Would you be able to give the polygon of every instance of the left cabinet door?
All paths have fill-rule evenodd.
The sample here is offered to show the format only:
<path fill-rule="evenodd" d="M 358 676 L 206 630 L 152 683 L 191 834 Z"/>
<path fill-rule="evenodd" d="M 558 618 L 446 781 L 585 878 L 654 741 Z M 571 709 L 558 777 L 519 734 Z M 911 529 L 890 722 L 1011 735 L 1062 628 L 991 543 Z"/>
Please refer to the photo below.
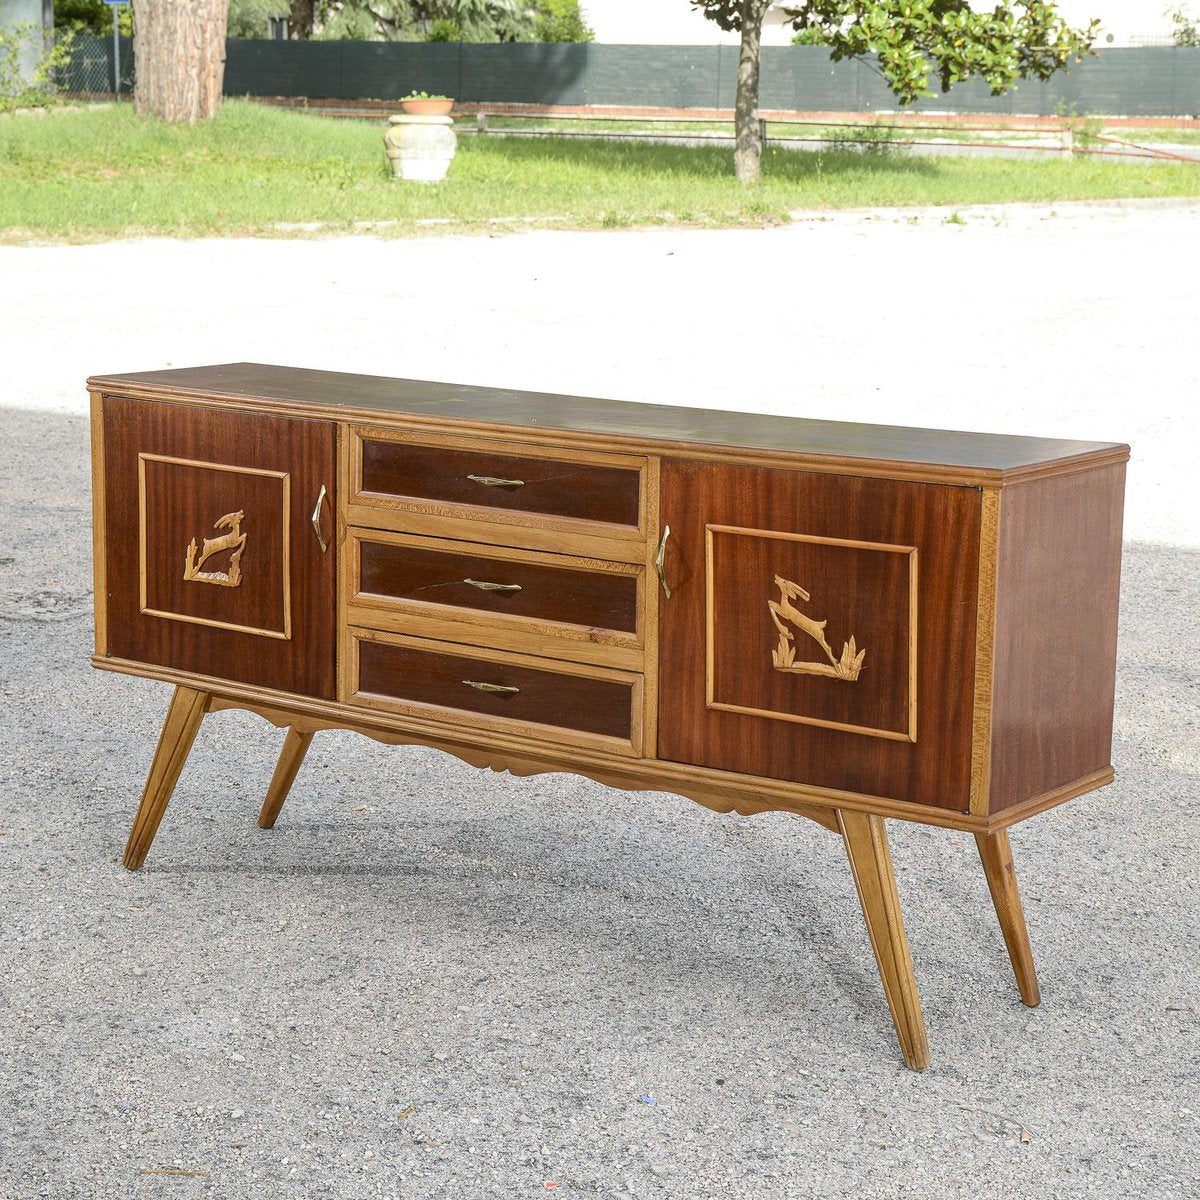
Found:
<path fill-rule="evenodd" d="M 100 643 L 106 656 L 318 698 L 335 696 L 335 425 L 330 422 L 243 412 L 222 408 L 106 396 L 102 397 L 104 604 Z"/>

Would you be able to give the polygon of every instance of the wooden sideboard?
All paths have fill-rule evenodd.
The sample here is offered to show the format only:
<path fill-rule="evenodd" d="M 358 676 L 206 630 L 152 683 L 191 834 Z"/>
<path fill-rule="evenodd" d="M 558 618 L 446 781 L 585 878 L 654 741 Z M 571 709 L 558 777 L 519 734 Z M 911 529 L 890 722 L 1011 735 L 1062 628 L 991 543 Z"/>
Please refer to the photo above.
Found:
<path fill-rule="evenodd" d="M 675 792 L 721 812 L 791 811 L 843 837 L 904 1060 L 918 1070 L 929 1063 L 926 1037 L 883 821 L 891 817 L 974 833 L 1023 1001 L 1038 1004 L 1038 989 L 1006 831 L 1010 825 L 1109 782 L 1125 446 L 735 414 L 242 363 L 92 378 L 96 667 L 167 681 L 176 686 L 125 852 L 126 867 L 141 867 L 205 713 L 228 708 L 250 709 L 288 732 L 258 822 L 273 826 L 315 732 L 347 727 L 384 742 L 432 745 L 474 765 L 521 774 L 568 770 L 618 788 Z"/>

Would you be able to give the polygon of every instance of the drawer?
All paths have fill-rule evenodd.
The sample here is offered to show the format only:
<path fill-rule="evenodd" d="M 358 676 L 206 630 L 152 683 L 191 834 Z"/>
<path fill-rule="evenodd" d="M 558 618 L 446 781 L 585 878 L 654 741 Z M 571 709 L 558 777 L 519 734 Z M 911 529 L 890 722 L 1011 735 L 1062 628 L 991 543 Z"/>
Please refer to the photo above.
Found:
<path fill-rule="evenodd" d="M 646 542 L 646 460 L 640 457 L 480 439 L 359 427 L 348 430 L 347 517 L 349 524 L 564 552 L 593 553 L 635 562 L 645 558 L 637 549 Z M 469 522 L 477 528 L 467 533 L 451 524 Z"/>
<path fill-rule="evenodd" d="M 619 752 L 640 753 L 642 679 L 635 674 L 579 665 L 565 666 L 531 656 L 361 629 L 349 629 L 351 703 L 466 723 L 475 728 L 522 730 L 547 740 L 597 742 Z"/>
<path fill-rule="evenodd" d="M 589 644 L 586 661 L 642 669 L 642 592 L 645 569 L 634 565 L 499 547 L 489 547 L 379 531 L 350 529 L 348 540 L 348 622 L 352 625 L 474 641 L 558 657 L 577 657 L 578 642 Z M 448 622 L 487 627 L 487 635 L 448 633 Z"/>

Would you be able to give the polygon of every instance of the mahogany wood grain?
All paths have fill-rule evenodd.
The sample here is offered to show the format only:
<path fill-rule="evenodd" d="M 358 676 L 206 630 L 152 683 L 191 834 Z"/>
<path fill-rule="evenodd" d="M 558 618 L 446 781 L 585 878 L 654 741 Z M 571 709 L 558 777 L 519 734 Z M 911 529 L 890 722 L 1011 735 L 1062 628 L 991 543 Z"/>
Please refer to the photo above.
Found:
<path fill-rule="evenodd" d="M 635 575 L 573 569 L 530 562 L 499 559 L 449 548 L 441 550 L 374 541 L 364 532 L 361 545 L 361 570 L 358 591 L 375 595 L 458 608 L 637 633 L 638 580 Z M 518 587 L 518 591 L 481 589 L 468 581 Z"/>
<path fill-rule="evenodd" d="M 1006 829 L 990 834 L 976 834 L 975 839 L 1023 1004 L 1034 1007 L 1040 1003 L 1040 991 L 1035 970 L 1026 922 L 1020 897 L 1009 838 Z"/>
<path fill-rule="evenodd" d="M 556 459 L 503 453 L 495 449 L 459 449 L 363 438 L 361 486 L 364 492 L 486 507 L 507 511 L 540 513 L 635 527 L 639 524 L 640 477 L 638 471 Z M 511 480 L 515 486 L 490 485 L 479 481 L 487 478 Z"/>
<path fill-rule="evenodd" d="M 929 1047 L 883 819 L 877 816 L 839 810 L 838 819 L 871 943 L 905 1063 L 914 1071 L 924 1070 L 930 1063 Z"/>
<path fill-rule="evenodd" d="M 180 685 L 174 691 L 163 725 L 140 803 L 124 850 L 123 863 L 127 869 L 136 870 L 143 865 L 188 756 L 211 698 L 209 693 Z"/>
<path fill-rule="evenodd" d="M 323 555 L 309 520 L 320 485 L 334 490 L 334 426 L 330 423 L 104 397 L 106 652 L 114 656 L 324 698 L 334 697 L 334 605 L 336 545 Z M 218 537 L 214 522 L 235 510 L 245 510 L 246 548 L 241 562 L 242 580 L 235 588 L 182 579 L 189 540 Z M 141 562 L 141 507 L 146 518 L 146 562 Z M 146 608 L 143 612 L 141 575 L 145 575 Z M 286 572 L 283 544 L 288 543 Z M 285 601 L 290 618 L 285 628 Z"/>
<path fill-rule="evenodd" d="M 1070 469 L 1087 461 L 1129 456 L 1127 445 L 912 428 L 657 405 L 446 382 L 400 379 L 254 363 L 232 363 L 94 377 L 88 386 L 229 401 L 242 406 L 269 405 L 278 410 L 332 416 L 362 416 L 385 421 L 394 417 L 433 428 L 472 427 L 528 431 L 555 439 L 567 435 L 581 444 L 588 434 L 597 445 L 610 447 L 659 442 L 664 453 L 687 446 L 722 449 L 733 455 L 778 453 L 859 464 L 870 470 L 893 468 L 907 476 L 910 466 L 930 477 L 942 473 L 971 482 L 995 481 L 1047 468 Z"/>
<path fill-rule="evenodd" d="M 292 727 L 287 732 L 258 820 L 258 825 L 265 829 L 273 828 L 305 757 L 314 733 Z"/>
<path fill-rule="evenodd" d="M 990 811 L 996 813 L 1110 767 L 1125 466 L 1118 465 L 1025 483 L 1004 489 L 1001 498 L 993 679 Z"/>
<path fill-rule="evenodd" d="M 673 597 L 660 600 L 659 758 L 895 799 L 903 802 L 966 811 L 969 799 L 980 492 L 972 488 L 667 461 L 662 469 L 661 521 L 672 526 L 665 563 Z M 917 548 L 919 589 L 916 641 L 917 741 L 913 742 L 706 707 L 705 525 L 722 525 Z M 895 633 L 874 644 L 864 637 L 866 669 L 859 680 L 776 678 L 771 656 L 778 637 L 767 603 L 776 596 L 770 560 L 762 559 L 756 585 L 745 579 L 740 607 L 732 599 L 715 613 L 713 656 L 723 670 L 752 676 L 734 695 L 759 694 L 786 710 L 791 687 L 794 711 L 852 715 L 856 711 L 882 721 L 896 719 L 909 692 L 908 664 Z M 819 603 L 805 606 L 815 618 L 830 617 L 829 636 L 840 640 L 856 631 L 833 614 L 853 611 L 855 588 L 876 576 L 894 596 L 896 617 L 906 631 L 905 575 L 875 565 L 903 562 L 902 555 L 844 551 L 819 559 L 823 592 Z M 878 607 L 860 607 L 862 617 L 878 623 L 884 614 Z M 793 568 L 793 547 L 803 543 L 779 542 L 780 553 Z M 821 709 L 811 699 L 822 688 L 833 695 Z M 869 693 L 866 700 L 840 699 L 855 687 Z"/>
<path fill-rule="evenodd" d="M 474 659 L 468 654 L 437 653 L 366 639 L 359 646 L 359 692 L 415 702 L 464 713 L 477 713 L 625 739 L 632 734 L 632 697 L 630 684 L 497 661 L 497 656 Z M 469 681 L 519 689 L 513 693 L 497 693 L 479 690 L 469 685 Z"/>

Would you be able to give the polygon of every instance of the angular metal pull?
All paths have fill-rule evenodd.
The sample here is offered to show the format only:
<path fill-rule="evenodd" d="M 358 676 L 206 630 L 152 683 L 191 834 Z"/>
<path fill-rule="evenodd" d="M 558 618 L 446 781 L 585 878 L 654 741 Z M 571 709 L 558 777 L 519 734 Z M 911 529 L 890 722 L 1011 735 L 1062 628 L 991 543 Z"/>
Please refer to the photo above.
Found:
<path fill-rule="evenodd" d="M 507 479 L 493 476 L 477 475 L 472 474 L 467 476 L 467 479 L 490 487 L 517 487 L 524 486 L 525 481 L 514 479 Z"/>
<path fill-rule="evenodd" d="M 478 580 L 467 578 L 461 581 L 483 591 L 492 592 L 517 592 L 522 590 L 522 586 L 517 584 L 505 584 Z"/>
<path fill-rule="evenodd" d="M 500 685 L 492 683 L 468 680 L 462 680 L 464 684 L 482 692 L 493 694 L 515 694 L 520 691 L 519 687 Z"/>
<path fill-rule="evenodd" d="M 328 546 L 322 532 L 321 524 L 322 508 L 327 496 L 326 487 L 322 482 L 310 520 L 315 533 L 322 553 L 327 552 Z"/>
<path fill-rule="evenodd" d="M 660 582 L 667 599 L 671 598 L 671 589 L 667 582 L 664 567 L 666 545 L 670 532 L 670 525 L 665 525 L 663 530 L 655 559 L 655 565 Z"/>

